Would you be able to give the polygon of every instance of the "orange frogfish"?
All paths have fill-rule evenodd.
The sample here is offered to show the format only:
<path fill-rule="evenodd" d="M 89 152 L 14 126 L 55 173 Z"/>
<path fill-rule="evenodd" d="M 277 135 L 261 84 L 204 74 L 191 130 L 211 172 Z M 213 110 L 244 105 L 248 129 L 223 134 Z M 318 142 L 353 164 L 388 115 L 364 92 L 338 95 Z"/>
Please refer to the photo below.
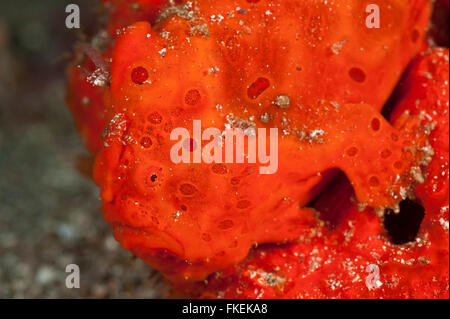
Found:
<path fill-rule="evenodd" d="M 378 3 L 377 10 L 368 10 L 369 2 L 361 0 L 324 1 L 306 0 L 226 0 L 222 1 L 102 0 L 110 18 L 108 24 L 90 43 L 79 46 L 70 71 L 68 102 L 86 146 L 95 155 L 94 178 L 101 190 L 102 212 L 122 246 L 160 271 L 172 282 L 193 282 L 202 280 L 212 273 L 232 266 L 244 260 L 253 246 L 266 243 L 285 243 L 295 241 L 318 227 L 317 211 L 312 203 L 337 175 L 345 174 L 360 209 L 371 209 L 380 213 L 388 209 L 398 211 L 400 202 L 411 196 L 418 185 L 424 183 L 423 170 L 430 162 L 432 154 L 429 140 L 433 127 L 421 114 L 402 114 L 392 124 L 382 116 L 381 111 L 409 62 L 424 46 L 430 11 L 429 0 L 396 0 Z M 220 141 L 244 152 L 243 161 L 236 153 L 226 160 L 226 154 L 214 152 L 214 162 L 195 161 L 209 142 Z M 276 168 L 265 175 L 261 169 L 272 163 L 255 156 L 250 141 L 266 128 L 266 136 L 258 135 L 258 152 L 277 152 Z M 180 150 L 189 161 L 173 161 L 173 147 L 177 142 Z M 244 145 L 225 132 L 233 128 L 243 133 Z M 174 139 L 173 131 L 181 128 L 189 135 Z M 198 137 L 209 128 L 216 128 L 210 138 Z M 378 28 L 369 23 L 377 13 L 381 20 Z M 275 141 L 268 136 L 272 128 L 277 132 Z"/>

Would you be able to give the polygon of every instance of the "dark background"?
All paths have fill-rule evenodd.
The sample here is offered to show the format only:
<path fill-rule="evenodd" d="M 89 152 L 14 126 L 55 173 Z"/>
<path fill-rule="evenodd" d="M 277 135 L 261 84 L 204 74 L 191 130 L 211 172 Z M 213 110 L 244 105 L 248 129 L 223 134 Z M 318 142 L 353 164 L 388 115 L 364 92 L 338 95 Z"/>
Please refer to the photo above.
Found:
<path fill-rule="evenodd" d="M 69 111 L 64 102 L 66 87 L 66 70 L 75 41 L 85 38 L 100 26 L 97 17 L 99 10 L 98 0 L 75 1 L 55 0 L 1 0 L 0 5 L 0 298 L 147 298 L 162 297 L 166 290 L 160 277 L 138 259 L 134 259 L 113 240 L 109 226 L 103 221 L 100 210 L 99 191 L 91 180 L 78 172 L 75 162 L 80 156 L 87 155 L 79 140 Z M 65 6 L 70 3 L 79 4 L 81 11 L 81 30 L 70 30 L 65 27 Z M 81 289 L 67 289 L 65 285 L 66 274 L 65 269 L 68 264 L 80 265 L 81 277 Z"/>

